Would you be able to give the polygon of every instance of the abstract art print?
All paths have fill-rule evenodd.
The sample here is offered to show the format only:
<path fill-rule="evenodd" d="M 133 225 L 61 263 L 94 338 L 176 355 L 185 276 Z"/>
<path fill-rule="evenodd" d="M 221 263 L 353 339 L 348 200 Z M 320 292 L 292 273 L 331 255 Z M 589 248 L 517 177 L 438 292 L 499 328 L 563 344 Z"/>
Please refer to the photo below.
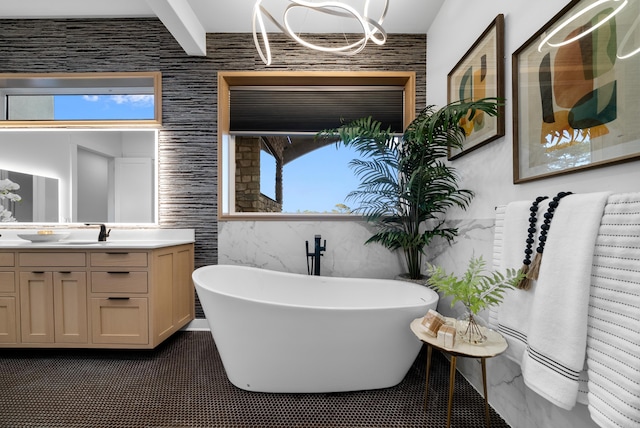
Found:
<path fill-rule="evenodd" d="M 513 54 L 514 150 L 514 184 L 640 158 L 640 2 L 633 0 L 573 0 L 550 21 Z"/>
<path fill-rule="evenodd" d="M 504 17 L 501 13 L 492 22 L 469 50 L 465 54 L 448 75 L 448 103 L 460 100 L 469 101 L 489 97 L 504 99 Z M 504 106 L 501 101 L 498 117 L 491 117 L 480 111 L 476 113 L 473 118 L 469 117 L 463 118 L 460 125 L 465 131 L 466 137 L 463 148 L 449 148 L 449 159 L 455 159 L 479 147 L 504 135 L 505 131 Z"/>

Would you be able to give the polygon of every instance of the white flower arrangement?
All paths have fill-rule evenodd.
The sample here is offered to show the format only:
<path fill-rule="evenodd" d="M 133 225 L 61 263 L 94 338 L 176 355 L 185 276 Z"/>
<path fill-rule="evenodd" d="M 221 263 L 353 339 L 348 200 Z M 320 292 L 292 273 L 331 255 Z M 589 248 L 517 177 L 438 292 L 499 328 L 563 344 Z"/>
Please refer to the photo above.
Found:
<path fill-rule="evenodd" d="M 12 222 L 16 221 L 16 220 L 11 211 L 6 208 L 2 202 L 5 199 L 9 201 L 16 202 L 21 201 L 22 198 L 17 194 L 13 192 L 21 188 L 20 186 L 8 179 L 2 179 L 0 182 L 0 222 Z"/>

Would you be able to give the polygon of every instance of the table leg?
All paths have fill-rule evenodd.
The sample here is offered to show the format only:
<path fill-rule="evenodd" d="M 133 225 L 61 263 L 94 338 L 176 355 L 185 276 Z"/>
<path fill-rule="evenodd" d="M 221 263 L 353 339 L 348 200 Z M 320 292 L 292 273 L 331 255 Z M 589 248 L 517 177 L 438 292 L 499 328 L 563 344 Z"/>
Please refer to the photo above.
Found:
<path fill-rule="evenodd" d="M 424 405 L 425 412 L 427 410 L 428 398 L 428 387 L 430 371 L 430 366 L 432 351 L 432 347 L 426 344 L 427 348 L 426 370 L 425 384 Z"/>
<path fill-rule="evenodd" d="M 456 365 L 456 356 L 451 355 L 450 368 L 449 391 L 448 409 L 447 416 L 447 422 L 446 427 L 450 428 L 453 397 L 454 385 L 455 381 Z"/>
<path fill-rule="evenodd" d="M 490 415 L 489 410 L 487 390 L 486 375 L 486 358 L 481 358 L 482 376 L 484 394 L 485 406 L 485 413 L 486 427 L 489 428 L 490 426 Z"/>

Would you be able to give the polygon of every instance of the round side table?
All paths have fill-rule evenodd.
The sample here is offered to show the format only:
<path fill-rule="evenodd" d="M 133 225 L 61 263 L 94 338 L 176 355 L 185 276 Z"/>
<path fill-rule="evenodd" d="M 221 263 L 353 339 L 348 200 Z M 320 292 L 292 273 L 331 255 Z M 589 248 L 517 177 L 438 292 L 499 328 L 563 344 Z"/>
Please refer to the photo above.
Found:
<path fill-rule="evenodd" d="M 477 358 L 481 360 L 483 388 L 485 405 L 485 419 L 487 428 L 490 426 L 490 418 L 487 394 L 486 371 L 486 359 L 496 356 L 504 352 L 507 348 L 507 342 L 501 334 L 493 330 L 487 330 L 487 341 L 481 345 L 473 345 L 458 339 L 456 340 L 453 348 L 445 348 L 438 343 L 437 338 L 427 334 L 421 323 L 422 317 L 411 321 L 410 327 L 415 336 L 427 345 L 426 379 L 425 382 L 425 408 L 426 410 L 428 395 L 428 385 L 430 370 L 431 355 L 434 348 L 450 355 L 450 366 L 449 389 L 447 419 L 447 423 L 446 427 L 450 428 L 454 386 L 456 367 L 456 357 L 466 357 Z M 449 318 L 447 320 L 455 323 L 455 319 Z"/>

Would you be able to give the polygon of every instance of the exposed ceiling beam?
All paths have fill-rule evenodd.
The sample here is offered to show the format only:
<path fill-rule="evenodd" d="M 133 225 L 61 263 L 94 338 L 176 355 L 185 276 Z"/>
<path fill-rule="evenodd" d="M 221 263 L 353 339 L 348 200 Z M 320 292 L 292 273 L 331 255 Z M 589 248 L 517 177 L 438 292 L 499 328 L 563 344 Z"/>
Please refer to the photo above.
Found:
<path fill-rule="evenodd" d="M 182 0 L 146 0 L 149 6 L 188 55 L 197 56 L 206 56 L 206 33 L 203 26 L 194 12 L 186 1 Z"/>

